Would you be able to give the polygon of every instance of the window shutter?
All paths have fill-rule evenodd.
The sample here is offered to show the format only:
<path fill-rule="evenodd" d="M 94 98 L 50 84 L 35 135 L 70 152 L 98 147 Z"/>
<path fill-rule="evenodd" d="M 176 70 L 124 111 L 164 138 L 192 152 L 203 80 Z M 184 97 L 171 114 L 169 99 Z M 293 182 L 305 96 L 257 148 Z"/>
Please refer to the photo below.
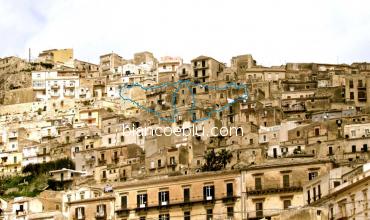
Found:
<path fill-rule="evenodd" d="M 78 218 L 78 208 L 75 208 L 75 216 L 77 220 Z"/>
<path fill-rule="evenodd" d="M 85 219 L 85 209 L 86 208 L 82 207 L 82 215 Z"/>
<path fill-rule="evenodd" d="M 169 191 L 168 190 L 166 194 L 166 198 L 167 204 L 169 204 L 169 200 L 170 202 L 169 197 Z"/>
<path fill-rule="evenodd" d="M 140 200 L 139 196 L 141 195 L 137 195 L 137 206 L 139 209 L 140 205 Z"/>
<path fill-rule="evenodd" d="M 161 192 L 158 192 L 158 196 L 159 206 L 161 206 L 161 201 L 162 203 L 161 198 Z"/>
<path fill-rule="evenodd" d="M 212 199 L 215 199 L 214 192 L 214 186 L 211 186 L 211 193 Z"/>
<path fill-rule="evenodd" d="M 205 201 L 206 199 L 206 186 L 204 186 L 203 189 L 203 197 Z"/>
<path fill-rule="evenodd" d="M 227 195 L 228 197 L 232 197 L 233 195 L 233 183 L 227 183 Z"/>
<path fill-rule="evenodd" d="M 121 199 L 121 208 L 123 209 L 127 209 L 127 196 L 122 196 Z"/>

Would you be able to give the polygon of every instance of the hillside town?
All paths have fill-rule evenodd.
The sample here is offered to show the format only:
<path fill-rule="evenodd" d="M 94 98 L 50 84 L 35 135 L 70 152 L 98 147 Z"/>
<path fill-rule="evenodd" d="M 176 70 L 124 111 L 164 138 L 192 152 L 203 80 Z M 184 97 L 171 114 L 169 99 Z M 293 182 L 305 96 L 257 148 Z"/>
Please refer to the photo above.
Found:
<path fill-rule="evenodd" d="M 36 59 L 25 59 L 14 56 L 0 58 L 0 220 L 238 220 L 256 220 L 260 219 L 281 220 L 321 220 L 370 219 L 370 63 L 362 62 L 347 64 L 303 63 L 286 63 L 279 66 L 262 66 L 249 54 L 236 55 L 228 61 L 220 61 L 205 55 L 196 56 L 188 62 L 177 56 L 156 57 L 149 51 L 139 52 L 125 58 L 114 52 L 101 55 L 98 65 L 74 57 L 74 49 L 68 48 L 43 50 Z"/>

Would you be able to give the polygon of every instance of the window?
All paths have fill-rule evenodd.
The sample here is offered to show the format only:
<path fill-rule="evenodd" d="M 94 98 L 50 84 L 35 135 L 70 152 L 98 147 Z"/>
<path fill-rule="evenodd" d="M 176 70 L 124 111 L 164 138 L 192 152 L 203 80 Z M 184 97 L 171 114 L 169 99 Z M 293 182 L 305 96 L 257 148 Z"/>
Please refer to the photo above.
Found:
<path fill-rule="evenodd" d="M 313 187 L 313 201 L 316 201 L 316 187 Z"/>
<path fill-rule="evenodd" d="M 356 145 L 352 145 L 352 153 L 356 153 Z"/>
<path fill-rule="evenodd" d="M 350 92 L 350 100 L 353 100 L 354 98 L 354 92 Z"/>
<path fill-rule="evenodd" d="M 158 166 L 158 168 L 162 167 L 161 161 L 160 158 L 157 162 Z"/>
<path fill-rule="evenodd" d="M 283 203 L 284 209 L 288 209 L 291 205 L 291 200 L 284 200 Z"/>
<path fill-rule="evenodd" d="M 108 138 L 108 143 L 111 144 L 112 142 L 111 138 Z"/>
<path fill-rule="evenodd" d="M 207 209 L 207 220 L 212 220 L 213 218 L 213 210 L 211 209 Z"/>
<path fill-rule="evenodd" d="M 311 180 L 312 180 L 318 176 L 318 172 L 316 171 L 312 172 L 309 172 L 308 176 L 310 181 Z"/>
<path fill-rule="evenodd" d="M 121 209 L 127 209 L 127 196 L 125 195 L 123 196 L 121 196 Z"/>
<path fill-rule="evenodd" d="M 334 188 L 340 185 L 340 181 L 335 181 L 333 182 Z"/>
<path fill-rule="evenodd" d="M 175 157 L 170 157 L 170 163 L 171 165 L 175 165 L 176 164 Z"/>
<path fill-rule="evenodd" d="M 368 147 L 367 144 L 363 144 L 362 152 L 363 150 L 363 152 L 367 152 L 368 151 Z"/>
<path fill-rule="evenodd" d="M 146 194 L 141 194 L 137 195 L 137 207 L 140 208 L 145 208 L 147 204 L 147 194 L 145 193 Z"/>
<path fill-rule="evenodd" d="M 84 198 L 85 192 L 80 192 L 80 199 L 83 200 Z"/>
<path fill-rule="evenodd" d="M 184 214 L 184 220 L 191 220 L 191 218 L 190 211 L 185 211 Z"/>
<path fill-rule="evenodd" d="M 183 190 L 184 202 L 189 202 L 190 200 L 190 188 L 184 188 Z"/>
<path fill-rule="evenodd" d="M 350 88 L 354 88 L 353 80 L 349 80 L 349 86 Z"/>
<path fill-rule="evenodd" d="M 307 202 L 309 205 L 311 201 L 310 194 L 310 190 L 308 190 L 307 193 Z"/>
<path fill-rule="evenodd" d="M 333 150 L 332 146 L 329 146 L 328 153 L 329 155 L 333 155 Z"/>
<path fill-rule="evenodd" d="M 158 193 L 158 198 L 160 207 L 161 206 L 165 206 L 169 204 L 169 191 L 162 191 Z"/>
<path fill-rule="evenodd" d="M 158 219 L 161 220 L 170 220 L 170 214 L 160 214 Z"/>
<path fill-rule="evenodd" d="M 286 188 L 290 187 L 289 175 L 283 175 L 283 187 Z"/>
<path fill-rule="evenodd" d="M 230 218 L 234 217 L 234 208 L 232 207 L 227 207 L 227 217 Z"/>
<path fill-rule="evenodd" d="M 106 205 L 104 204 L 100 204 L 98 205 L 97 206 L 97 211 L 96 215 L 99 217 L 103 217 L 106 216 Z"/>
<path fill-rule="evenodd" d="M 263 204 L 262 202 L 258 202 L 254 205 L 256 205 L 256 217 L 260 218 L 263 217 Z"/>
<path fill-rule="evenodd" d="M 318 199 L 321 199 L 321 185 L 316 186 L 319 188 L 317 188 L 318 190 Z"/>
<path fill-rule="evenodd" d="M 255 177 L 255 190 L 262 190 L 262 181 L 261 177 Z"/>
<path fill-rule="evenodd" d="M 300 137 L 300 131 L 297 131 L 297 137 Z"/>
<path fill-rule="evenodd" d="M 85 217 L 85 211 L 84 207 L 77 207 L 75 210 L 75 216 L 77 220 L 84 219 Z"/>
<path fill-rule="evenodd" d="M 204 200 L 205 200 L 209 201 L 214 199 L 214 186 L 212 185 L 208 185 L 210 186 L 204 186 L 203 189 Z"/>
<path fill-rule="evenodd" d="M 355 130 L 351 130 L 351 136 L 354 137 L 356 136 L 356 131 Z"/>
<path fill-rule="evenodd" d="M 120 138 L 120 142 L 124 142 L 124 137 L 123 134 Z"/>
<path fill-rule="evenodd" d="M 320 134 L 320 128 L 315 128 L 315 136 L 319 136 Z"/>
<path fill-rule="evenodd" d="M 227 192 L 227 197 L 233 197 L 233 183 L 228 183 L 226 184 Z"/>

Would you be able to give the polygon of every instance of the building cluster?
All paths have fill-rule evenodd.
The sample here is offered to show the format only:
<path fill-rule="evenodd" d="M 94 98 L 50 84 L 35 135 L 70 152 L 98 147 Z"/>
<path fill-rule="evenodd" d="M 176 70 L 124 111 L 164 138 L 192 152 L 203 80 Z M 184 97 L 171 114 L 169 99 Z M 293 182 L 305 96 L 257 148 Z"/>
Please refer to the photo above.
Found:
<path fill-rule="evenodd" d="M 306 63 L 289 63 L 279 66 L 266 67 L 259 65 L 250 54 L 232 57 L 229 65 L 207 56 L 199 56 L 186 63 L 179 57 L 163 57 L 157 60 L 151 52 L 136 53 L 133 58 L 127 60 L 114 52 L 100 56 L 99 65 L 73 58 L 73 49 L 54 49 L 41 52 L 36 61 L 27 61 L 14 57 L 0 59 L 0 70 L 30 71 L 29 88 L 19 88 L 14 81 L 14 93 L 31 101 L 23 102 L 20 98 L 16 103 L 0 106 L 0 180 L 24 176 L 23 168 L 31 164 L 43 164 L 65 158 L 71 159 L 76 167 L 53 170 L 48 173 L 50 179 L 58 183 L 58 189 L 52 190 L 46 185 L 36 197 L 25 196 L 0 200 L 0 219 L 12 220 L 28 219 L 113 220 L 173 220 L 274 219 L 370 219 L 369 201 L 370 197 L 370 63 L 336 64 Z M 231 154 L 224 167 L 216 171 L 204 170 L 204 164 L 209 162 L 209 152 L 223 152 Z M 159 127 L 178 131 L 167 135 L 166 130 Z M 237 86 L 245 86 L 246 91 Z M 222 130 L 226 132 L 208 133 Z"/>

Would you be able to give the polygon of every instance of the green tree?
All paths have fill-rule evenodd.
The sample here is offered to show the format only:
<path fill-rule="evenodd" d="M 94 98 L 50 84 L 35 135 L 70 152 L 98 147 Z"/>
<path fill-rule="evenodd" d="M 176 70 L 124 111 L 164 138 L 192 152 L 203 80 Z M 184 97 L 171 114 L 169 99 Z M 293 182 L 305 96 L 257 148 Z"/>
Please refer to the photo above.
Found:
<path fill-rule="evenodd" d="M 223 149 L 219 151 L 216 153 L 214 149 L 210 150 L 204 155 L 205 162 L 202 167 L 202 171 L 216 171 L 220 170 L 225 169 L 227 164 L 230 163 L 230 162 L 232 158 L 232 154 L 229 150 Z"/>
<path fill-rule="evenodd" d="M 231 162 L 232 157 L 232 153 L 229 151 L 225 149 L 222 149 L 222 150 L 218 152 L 218 158 L 220 163 L 222 164 L 223 168 L 226 168 L 226 165 Z"/>

